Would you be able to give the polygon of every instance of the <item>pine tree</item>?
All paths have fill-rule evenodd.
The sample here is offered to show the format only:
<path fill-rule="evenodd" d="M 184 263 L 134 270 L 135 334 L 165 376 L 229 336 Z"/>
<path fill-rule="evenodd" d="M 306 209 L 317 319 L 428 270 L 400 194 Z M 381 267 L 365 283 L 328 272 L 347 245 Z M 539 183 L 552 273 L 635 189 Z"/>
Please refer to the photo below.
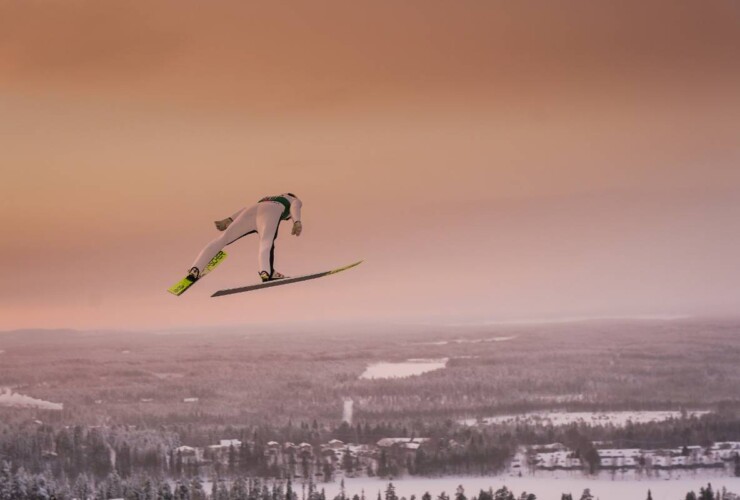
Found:
<path fill-rule="evenodd" d="M 231 500 L 247 500 L 248 496 L 247 484 L 242 477 L 238 477 L 232 484 L 231 489 Z"/>
<path fill-rule="evenodd" d="M 13 477 L 13 481 L 11 487 L 11 499 L 22 498 L 26 498 L 28 493 L 28 477 L 24 469 L 20 467 L 16 472 Z"/>
<path fill-rule="evenodd" d="M 28 494 L 31 499 L 48 499 L 50 496 L 47 490 L 46 482 L 43 476 L 35 475 L 31 477 Z"/>
<path fill-rule="evenodd" d="M 231 498 L 226 482 L 221 478 L 218 483 L 218 487 L 217 494 L 212 500 L 230 500 Z"/>
<path fill-rule="evenodd" d="M 651 491 L 649 488 L 647 496 L 647 500 L 653 500 L 652 497 Z"/>
<path fill-rule="evenodd" d="M 515 500 L 514 494 L 504 485 L 503 487 L 496 491 L 493 497 L 496 500 Z"/>
<path fill-rule="evenodd" d="M 142 488 L 142 494 L 140 498 L 143 500 L 155 500 L 156 498 L 154 487 L 153 483 L 151 478 L 147 477 L 144 481 Z"/>
<path fill-rule="evenodd" d="M 389 482 L 385 492 L 385 500 L 398 500 L 398 498 L 395 492 L 395 488 L 393 484 Z"/>
<path fill-rule="evenodd" d="M 203 485 L 202 481 L 199 476 L 196 475 L 190 482 L 190 500 L 206 500 L 206 494 Z"/>
<path fill-rule="evenodd" d="M 108 476 L 105 481 L 106 485 L 106 493 L 108 496 L 108 498 L 119 498 L 123 496 L 123 489 L 122 480 L 118 472 L 114 470 Z"/>
<path fill-rule="evenodd" d="M 464 493 L 464 489 L 462 485 L 458 485 L 455 495 L 455 500 L 467 500 L 467 498 Z"/>
<path fill-rule="evenodd" d="M 12 487 L 13 481 L 13 475 L 12 475 L 10 463 L 4 461 L 0 463 L 0 500 L 11 500 Z"/>
<path fill-rule="evenodd" d="M 156 500 L 173 500 L 173 495 L 169 483 L 165 480 L 158 485 Z"/>
<path fill-rule="evenodd" d="M 189 500 L 190 492 L 186 482 L 177 481 L 174 493 L 174 500 Z"/>

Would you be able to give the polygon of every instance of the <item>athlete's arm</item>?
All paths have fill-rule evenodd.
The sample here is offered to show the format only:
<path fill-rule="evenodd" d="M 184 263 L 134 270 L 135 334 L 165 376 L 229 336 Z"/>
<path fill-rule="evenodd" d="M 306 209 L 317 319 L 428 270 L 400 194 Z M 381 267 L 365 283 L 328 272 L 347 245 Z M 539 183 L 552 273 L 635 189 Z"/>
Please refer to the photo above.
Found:
<path fill-rule="evenodd" d="M 290 205 L 290 213 L 291 217 L 294 222 L 301 222 L 301 212 L 302 204 L 301 200 L 297 198 L 293 198 L 293 200 Z"/>

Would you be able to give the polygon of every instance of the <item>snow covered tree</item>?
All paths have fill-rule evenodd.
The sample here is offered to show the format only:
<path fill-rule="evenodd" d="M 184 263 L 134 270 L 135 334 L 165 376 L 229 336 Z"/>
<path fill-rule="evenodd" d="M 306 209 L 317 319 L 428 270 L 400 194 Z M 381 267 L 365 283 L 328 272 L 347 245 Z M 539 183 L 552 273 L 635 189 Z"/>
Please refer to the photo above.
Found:
<path fill-rule="evenodd" d="M 479 494 L 478 496 L 478 500 L 493 500 L 493 493 L 491 489 L 489 487 L 489 490 L 485 490 L 481 489 Z"/>
<path fill-rule="evenodd" d="M 175 486 L 174 495 L 173 495 L 175 500 L 189 500 L 190 493 L 187 482 L 178 481 Z"/>
<path fill-rule="evenodd" d="M 593 500 L 594 498 L 592 494 L 591 493 L 589 488 L 585 488 L 583 492 L 581 497 L 580 500 Z"/>
<path fill-rule="evenodd" d="M 157 500 L 172 500 L 175 499 L 170 486 L 167 481 L 163 481 L 160 485 L 157 492 Z"/>
<path fill-rule="evenodd" d="M 123 487 L 122 480 L 118 472 L 114 470 L 108 476 L 105 480 L 105 484 L 106 494 L 108 498 L 119 498 L 123 496 Z"/>
<path fill-rule="evenodd" d="M 141 495 L 139 498 L 142 500 L 156 500 L 156 496 L 155 489 L 153 481 L 150 477 L 146 477 L 143 484 L 141 488 Z"/>
<path fill-rule="evenodd" d="M 464 489 L 462 485 L 458 485 L 455 495 L 455 500 L 467 500 L 467 497 L 465 496 Z"/>
<path fill-rule="evenodd" d="M 189 500 L 206 500 L 206 494 L 203 485 L 202 481 L 199 476 L 196 475 L 190 482 L 190 496 Z"/>
<path fill-rule="evenodd" d="M 398 496 L 396 495 L 395 488 L 393 484 L 389 482 L 385 492 L 385 500 L 398 500 Z"/>
<path fill-rule="evenodd" d="M 242 477 L 237 477 L 237 479 L 232 483 L 231 488 L 231 496 L 230 494 L 232 500 L 247 500 L 248 496 L 248 491 L 246 483 Z"/>
<path fill-rule="evenodd" d="M 23 498 L 27 498 L 29 484 L 29 480 L 28 476 L 23 468 L 21 468 L 13 475 L 13 481 L 11 487 L 11 499 Z"/>
<path fill-rule="evenodd" d="M 11 500 L 12 487 L 13 481 L 13 475 L 11 471 L 10 463 L 3 461 L 0 465 L 0 500 Z"/>
<path fill-rule="evenodd" d="M 30 498 L 36 500 L 46 500 L 50 498 L 50 495 L 47 486 L 45 478 L 42 476 L 36 475 L 31 478 L 28 494 Z"/>
<path fill-rule="evenodd" d="M 514 495 L 505 485 L 503 487 L 496 491 L 493 496 L 494 500 L 516 500 Z"/>

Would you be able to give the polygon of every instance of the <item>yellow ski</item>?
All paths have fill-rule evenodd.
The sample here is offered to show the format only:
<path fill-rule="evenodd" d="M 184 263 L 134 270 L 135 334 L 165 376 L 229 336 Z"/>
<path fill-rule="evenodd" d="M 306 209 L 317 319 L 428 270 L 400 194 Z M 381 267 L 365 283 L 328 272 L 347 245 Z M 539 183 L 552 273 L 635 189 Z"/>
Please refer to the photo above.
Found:
<path fill-rule="evenodd" d="M 189 277 L 185 277 L 167 290 L 174 295 L 179 296 L 192 286 L 197 281 Z M 226 258 L 227 254 L 223 251 L 219 251 L 208 264 L 203 272 L 198 279 L 202 278 L 209 273 Z"/>

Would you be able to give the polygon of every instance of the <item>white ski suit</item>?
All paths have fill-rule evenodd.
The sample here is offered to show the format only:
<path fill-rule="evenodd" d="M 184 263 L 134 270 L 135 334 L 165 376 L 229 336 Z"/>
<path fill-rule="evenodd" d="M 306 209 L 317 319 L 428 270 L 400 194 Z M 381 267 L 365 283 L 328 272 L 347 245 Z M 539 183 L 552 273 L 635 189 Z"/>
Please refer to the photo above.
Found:
<path fill-rule="evenodd" d="M 245 236 L 256 232 L 259 237 L 258 266 L 260 271 L 266 271 L 272 278 L 274 271 L 274 244 L 278 234 L 279 223 L 283 220 L 301 221 L 301 200 L 289 193 L 264 198 L 254 205 L 244 208 L 236 213 L 231 217 L 232 221 L 219 237 L 213 240 L 200 252 L 193 265 L 201 274 L 213 257 L 226 246 Z"/>

